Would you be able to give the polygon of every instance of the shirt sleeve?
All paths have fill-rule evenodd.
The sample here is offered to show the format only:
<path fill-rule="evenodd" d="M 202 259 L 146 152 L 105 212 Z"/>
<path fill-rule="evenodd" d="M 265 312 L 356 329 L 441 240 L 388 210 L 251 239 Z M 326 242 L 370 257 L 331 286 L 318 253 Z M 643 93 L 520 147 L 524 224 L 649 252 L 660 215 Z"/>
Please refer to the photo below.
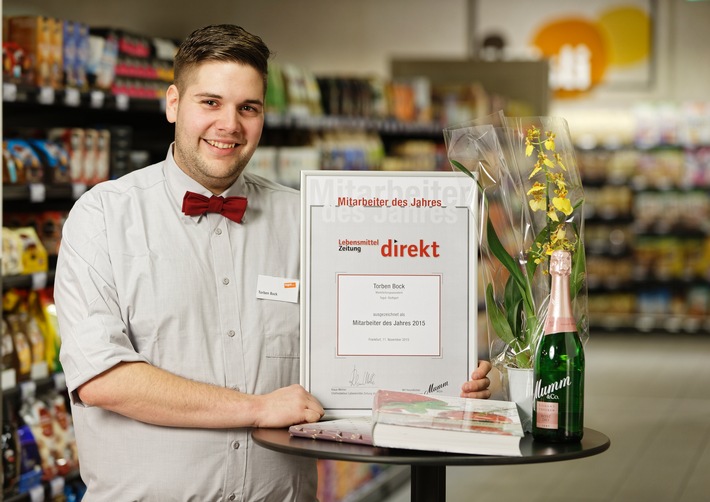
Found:
<path fill-rule="evenodd" d="M 64 226 L 55 277 L 54 292 L 61 339 L 60 360 L 62 364 L 71 398 L 75 404 L 83 405 L 75 392 L 79 386 L 121 362 L 150 362 L 135 351 L 123 320 L 107 243 L 107 235 L 102 198 L 93 190 L 81 197 L 73 207 Z"/>

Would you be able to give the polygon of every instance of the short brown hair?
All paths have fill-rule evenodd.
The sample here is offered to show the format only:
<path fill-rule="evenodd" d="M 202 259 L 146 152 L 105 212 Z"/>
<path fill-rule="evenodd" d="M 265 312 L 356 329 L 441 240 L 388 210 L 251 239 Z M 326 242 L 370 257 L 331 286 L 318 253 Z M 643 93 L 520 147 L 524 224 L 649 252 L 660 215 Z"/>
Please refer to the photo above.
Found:
<path fill-rule="evenodd" d="M 268 62 L 271 52 L 261 38 L 248 32 L 239 26 L 226 24 L 203 27 L 191 33 L 180 45 L 174 59 L 174 83 L 179 89 L 185 84 L 185 80 L 192 70 L 201 63 L 210 61 L 235 62 L 248 65 L 257 70 L 263 77 L 264 91 L 266 91 L 268 72 Z"/>

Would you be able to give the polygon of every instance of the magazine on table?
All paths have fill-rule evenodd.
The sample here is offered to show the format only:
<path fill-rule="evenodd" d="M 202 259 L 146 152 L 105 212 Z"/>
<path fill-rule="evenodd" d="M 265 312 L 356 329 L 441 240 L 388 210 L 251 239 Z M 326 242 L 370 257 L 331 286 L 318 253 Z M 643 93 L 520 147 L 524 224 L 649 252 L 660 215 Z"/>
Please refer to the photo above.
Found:
<path fill-rule="evenodd" d="M 381 447 L 435 451 L 454 453 L 511 456 L 521 456 L 519 444 L 524 434 L 515 402 L 465 398 L 450 396 L 417 394 L 397 391 L 378 390 L 374 398 L 371 416 L 347 418 L 293 426 L 288 430 L 294 436 L 371 445 Z"/>

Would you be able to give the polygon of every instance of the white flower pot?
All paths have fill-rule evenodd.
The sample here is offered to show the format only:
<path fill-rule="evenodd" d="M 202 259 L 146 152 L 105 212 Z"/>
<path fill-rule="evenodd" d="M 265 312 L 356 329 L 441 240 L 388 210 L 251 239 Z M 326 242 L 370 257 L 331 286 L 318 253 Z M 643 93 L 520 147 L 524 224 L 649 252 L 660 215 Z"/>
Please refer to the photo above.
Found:
<path fill-rule="evenodd" d="M 524 431 L 531 432 L 532 428 L 533 382 L 534 381 L 533 368 L 515 368 L 506 366 L 506 384 L 507 394 L 508 400 L 512 401 L 516 403 Z"/>

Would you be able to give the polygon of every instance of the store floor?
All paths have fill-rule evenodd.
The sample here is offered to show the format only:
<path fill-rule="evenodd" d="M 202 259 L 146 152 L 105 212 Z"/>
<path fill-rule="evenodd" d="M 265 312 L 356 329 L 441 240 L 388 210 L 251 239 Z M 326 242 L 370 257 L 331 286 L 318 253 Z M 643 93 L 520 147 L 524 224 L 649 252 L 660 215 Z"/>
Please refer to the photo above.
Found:
<path fill-rule="evenodd" d="M 586 426 L 601 431 L 611 438 L 611 449 L 595 457 L 555 463 L 514 466 L 479 467 L 447 467 L 447 502 L 505 501 L 548 502 L 566 501 L 583 502 L 690 502 L 710 500 L 710 336 L 654 335 L 592 334 L 586 349 Z M 410 500 L 409 486 L 405 486 L 385 502 L 404 502 Z"/>

